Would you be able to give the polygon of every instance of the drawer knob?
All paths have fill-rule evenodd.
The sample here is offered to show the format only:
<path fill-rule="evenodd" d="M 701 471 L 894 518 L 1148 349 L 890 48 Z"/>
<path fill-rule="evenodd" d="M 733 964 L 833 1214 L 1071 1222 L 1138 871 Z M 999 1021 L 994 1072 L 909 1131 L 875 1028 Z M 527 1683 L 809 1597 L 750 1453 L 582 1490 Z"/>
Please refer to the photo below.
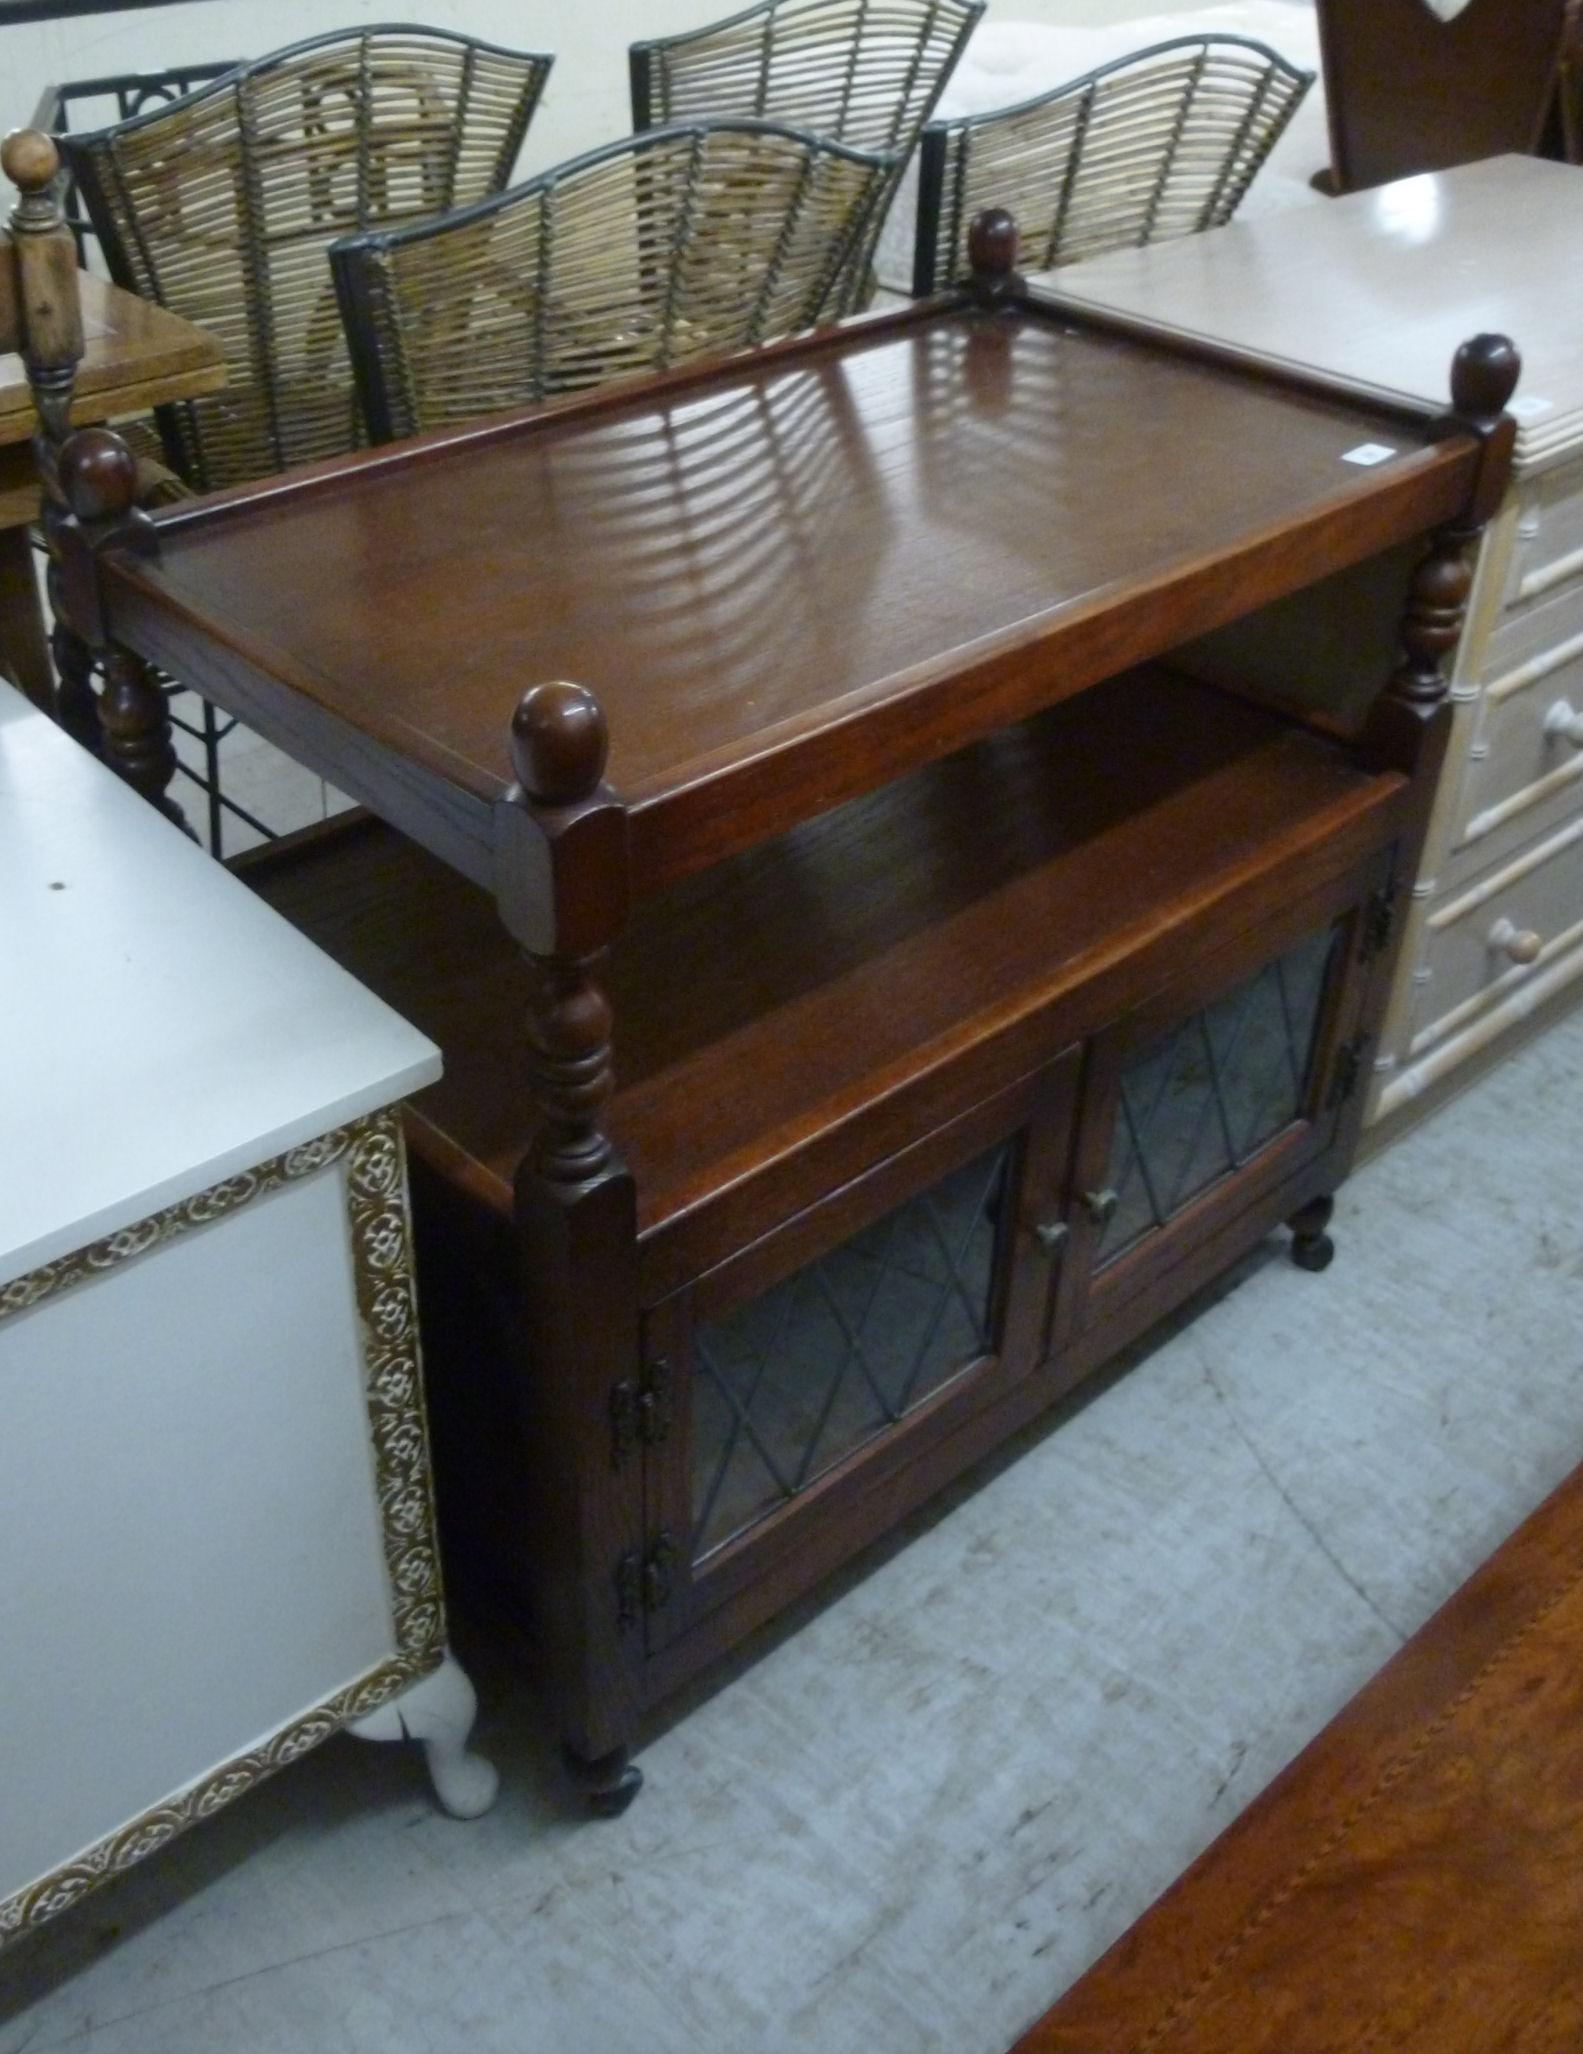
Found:
<path fill-rule="evenodd" d="M 1069 1228 L 1065 1222 L 1057 1219 L 1037 1223 L 1033 1229 L 1034 1238 L 1041 1251 L 1047 1255 L 1053 1255 L 1060 1250 L 1069 1237 Z"/>
<path fill-rule="evenodd" d="M 1583 713 L 1576 712 L 1565 698 L 1554 703 L 1547 711 L 1543 724 L 1545 735 L 1559 738 L 1575 749 L 1583 749 Z"/>
<path fill-rule="evenodd" d="M 1536 961 L 1543 948 L 1542 936 L 1532 930 L 1519 929 L 1511 920 L 1503 917 L 1494 923 L 1489 934 L 1489 945 L 1492 950 L 1509 958 L 1515 965 L 1527 966 Z"/>
<path fill-rule="evenodd" d="M 1116 1213 L 1119 1201 L 1117 1191 L 1108 1189 L 1082 1193 L 1081 1201 L 1090 1219 L 1094 1224 L 1102 1226 L 1108 1223 Z"/>

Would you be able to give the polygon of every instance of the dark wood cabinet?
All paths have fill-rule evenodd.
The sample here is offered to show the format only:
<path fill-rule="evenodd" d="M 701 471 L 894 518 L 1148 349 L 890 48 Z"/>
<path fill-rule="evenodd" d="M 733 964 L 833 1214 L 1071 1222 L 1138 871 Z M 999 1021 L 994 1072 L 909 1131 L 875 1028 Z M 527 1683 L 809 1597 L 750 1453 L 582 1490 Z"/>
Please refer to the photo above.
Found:
<path fill-rule="evenodd" d="M 248 719 L 368 803 L 369 813 L 249 863 L 254 886 L 440 1043 L 447 1073 L 410 1108 L 414 1204 L 441 1516 L 455 1569 L 485 1582 L 527 1627 L 538 1677 L 598 1807 L 616 1809 L 637 1785 L 627 1757 L 645 1710 L 976 1461 L 1284 1220 L 1319 1268 L 1329 1199 L 1351 1156 L 1392 955 L 1392 894 L 1414 863 L 1446 727 L 1440 662 L 1459 630 L 1467 545 L 1502 482 L 1514 359 L 1492 344 L 1468 354 L 1445 419 L 1241 370 L 1060 313 L 988 269 L 969 294 L 728 363 L 351 460 L 174 513 L 134 538 L 89 504 L 64 547 L 122 667 L 150 658 Z M 1270 634 L 1255 676 L 1198 678 L 1200 639 L 1261 612 L 1299 638 L 1326 612 L 1339 658 L 1335 706 L 1369 705 L 1361 723 L 1269 703 Z"/>

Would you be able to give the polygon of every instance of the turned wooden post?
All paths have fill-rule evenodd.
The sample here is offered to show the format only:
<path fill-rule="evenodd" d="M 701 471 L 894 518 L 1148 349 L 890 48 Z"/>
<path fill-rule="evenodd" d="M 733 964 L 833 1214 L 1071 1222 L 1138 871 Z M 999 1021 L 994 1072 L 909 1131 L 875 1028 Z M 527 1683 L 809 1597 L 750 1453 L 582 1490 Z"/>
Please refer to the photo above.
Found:
<path fill-rule="evenodd" d="M 56 474 L 56 456 L 69 431 L 77 369 L 84 349 L 75 246 L 54 189 L 59 156 L 52 138 L 36 130 L 16 130 L 0 146 L 0 164 L 20 195 L 7 220 L 8 244 L 0 253 L 0 349 L 20 353 L 27 373 L 37 419 L 32 443 L 41 486 L 46 543 L 63 504 Z M 41 628 L 36 624 L 28 640 L 39 645 L 22 653 L 20 683 L 42 711 L 59 713 Z M 18 528 L 5 533 L 6 575 L 18 582 L 32 577 L 25 530 Z M 27 612 L 38 623 L 31 593 L 22 586 L 16 603 L 19 619 Z"/>
<path fill-rule="evenodd" d="M 135 505 L 136 463 L 125 441 L 110 428 L 94 427 L 75 430 L 58 453 L 57 474 L 66 509 L 56 520 L 53 539 L 52 595 L 60 618 L 102 666 L 105 685 L 92 711 L 105 761 L 168 818 L 190 832 L 184 815 L 167 790 L 177 765 L 165 695 L 152 668 L 138 655 L 112 642 L 103 618 L 98 559 L 110 549 L 151 556 L 158 546 L 153 522 Z"/>
<path fill-rule="evenodd" d="M 1471 551 L 1505 493 L 1516 426 L 1504 410 L 1515 389 L 1522 362 L 1510 339 L 1484 333 L 1461 345 L 1453 361 L 1451 379 L 1453 410 L 1443 423 L 1447 432 L 1473 433 L 1482 445 L 1479 468 L 1465 508 L 1455 521 L 1436 531 L 1410 582 L 1400 632 L 1404 655 L 1372 710 L 1361 740 L 1361 754 L 1370 768 L 1436 774 L 1446 743 L 1446 721 L 1441 717 L 1450 684 L 1446 666 L 1460 641 L 1472 579 Z"/>
<path fill-rule="evenodd" d="M 1004 208 L 988 208 L 975 215 L 970 225 L 968 239 L 970 274 L 965 286 L 971 298 L 984 307 L 993 307 L 1021 293 L 1024 282 L 1016 266 L 1021 241 L 1014 216 Z"/>
<path fill-rule="evenodd" d="M 514 1180 L 525 1315 L 519 1402 L 536 1481 L 533 1523 L 547 1614 L 530 1623 L 546 1649 L 546 1680 L 569 1758 L 596 1812 L 624 1810 L 642 1782 L 629 1754 L 636 1718 L 633 1666 L 642 1659 L 643 1628 L 623 1599 L 621 1568 L 645 1547 L 642 1465 L 613 1460 L 611 1419 L 614 1389 L 634 1378 L 640 1357 L 634 1184 L 600 1122 L 613 1088 L 611 1006 L 598 978 L 600 959 L 626 917 L 629 894 L 627 815 L 603 777 L 608 735 L 603 713 L 592 693 L 570 683 L 546 683 L 525 692 L 512 717 L 508 747 L 518 784 L 495 809 L 496 896 L 503 922 L 526 950 L 534 975 L 527 1039 L 527 1071 L 540 1125 Z"/>

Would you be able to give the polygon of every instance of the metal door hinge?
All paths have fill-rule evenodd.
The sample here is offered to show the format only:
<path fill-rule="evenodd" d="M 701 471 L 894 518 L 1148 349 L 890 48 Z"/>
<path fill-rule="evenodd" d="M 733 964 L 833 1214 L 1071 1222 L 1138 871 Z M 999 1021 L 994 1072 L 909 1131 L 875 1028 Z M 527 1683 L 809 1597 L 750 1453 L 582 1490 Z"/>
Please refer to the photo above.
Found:
<path fill-rule="evenodd" d="M 671 1367 L 668 1358 L 660 1357 L 653 1361 L 641 1386 L 628 1379 L 616 1384 L 610 1394 L 612 1465 L 618 1471 L 624 1468 L 640 1444 L 649 1447 L 659 1446 L 667 1439 L 672 1422 Z"/>
<path fill-rule="evenodd" d="M 669 1602 L 675 1587 L 676 1544 L 668 1532 L 660 1532 L 644 1555 L 635 1549 L 623 1555 L 616 1566 L 614 1581 L 616 1590 L 618 1630 L 624 1633 L 635 1627 L 641 1614 L 651 1615 L 663 1609 Z"/>

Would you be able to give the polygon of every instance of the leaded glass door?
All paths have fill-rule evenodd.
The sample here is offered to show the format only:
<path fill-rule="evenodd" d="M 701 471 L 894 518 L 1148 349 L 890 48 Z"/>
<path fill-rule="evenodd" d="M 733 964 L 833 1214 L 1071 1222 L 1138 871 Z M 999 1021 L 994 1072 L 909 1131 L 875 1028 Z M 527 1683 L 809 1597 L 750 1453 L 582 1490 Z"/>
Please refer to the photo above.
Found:
<path fill-rule="evenodd" d="M 818 1521 L 823 1546 L 833 1519 L 862 1544 L 865 1494 L 1036 1368 L 1047 1348 L 1066 1238 L 1060 1219 L 1070 1159 L 1080 1052 L 1073 1047 L 1039 1073 L 883 1163 L 661 1306 L 645 1320 L 646 1374 L 670 1390 L 673 1431 L 650 1465 L 646 1546 L 666 1567 L 659 1606 L 644 1608 L 650 1650 L 762 1572 L 762 1555 L 796 1545 L 798 1530 Z"/>
<path fill-rule="evenodd" d="M 1107 1313 L 1115 1303 L 1152 1282 L 1180 1251 L 1214 1233 L 1234 1209 L 1260 1190 L 1274 1188 L 1330 1143 L 1351 1089 L 1352 1037 L 1366 981 L 1346 974 L 1363 936 L 1357 899 L 1279 940 L 1274 953 L 1216 976 L 1214 964 L 1133 1015 L 1097 1042 L 1076 1161 L 1071 1207 L 1072 1251 L 1058 1328 L 1061 1339 Z"/>

